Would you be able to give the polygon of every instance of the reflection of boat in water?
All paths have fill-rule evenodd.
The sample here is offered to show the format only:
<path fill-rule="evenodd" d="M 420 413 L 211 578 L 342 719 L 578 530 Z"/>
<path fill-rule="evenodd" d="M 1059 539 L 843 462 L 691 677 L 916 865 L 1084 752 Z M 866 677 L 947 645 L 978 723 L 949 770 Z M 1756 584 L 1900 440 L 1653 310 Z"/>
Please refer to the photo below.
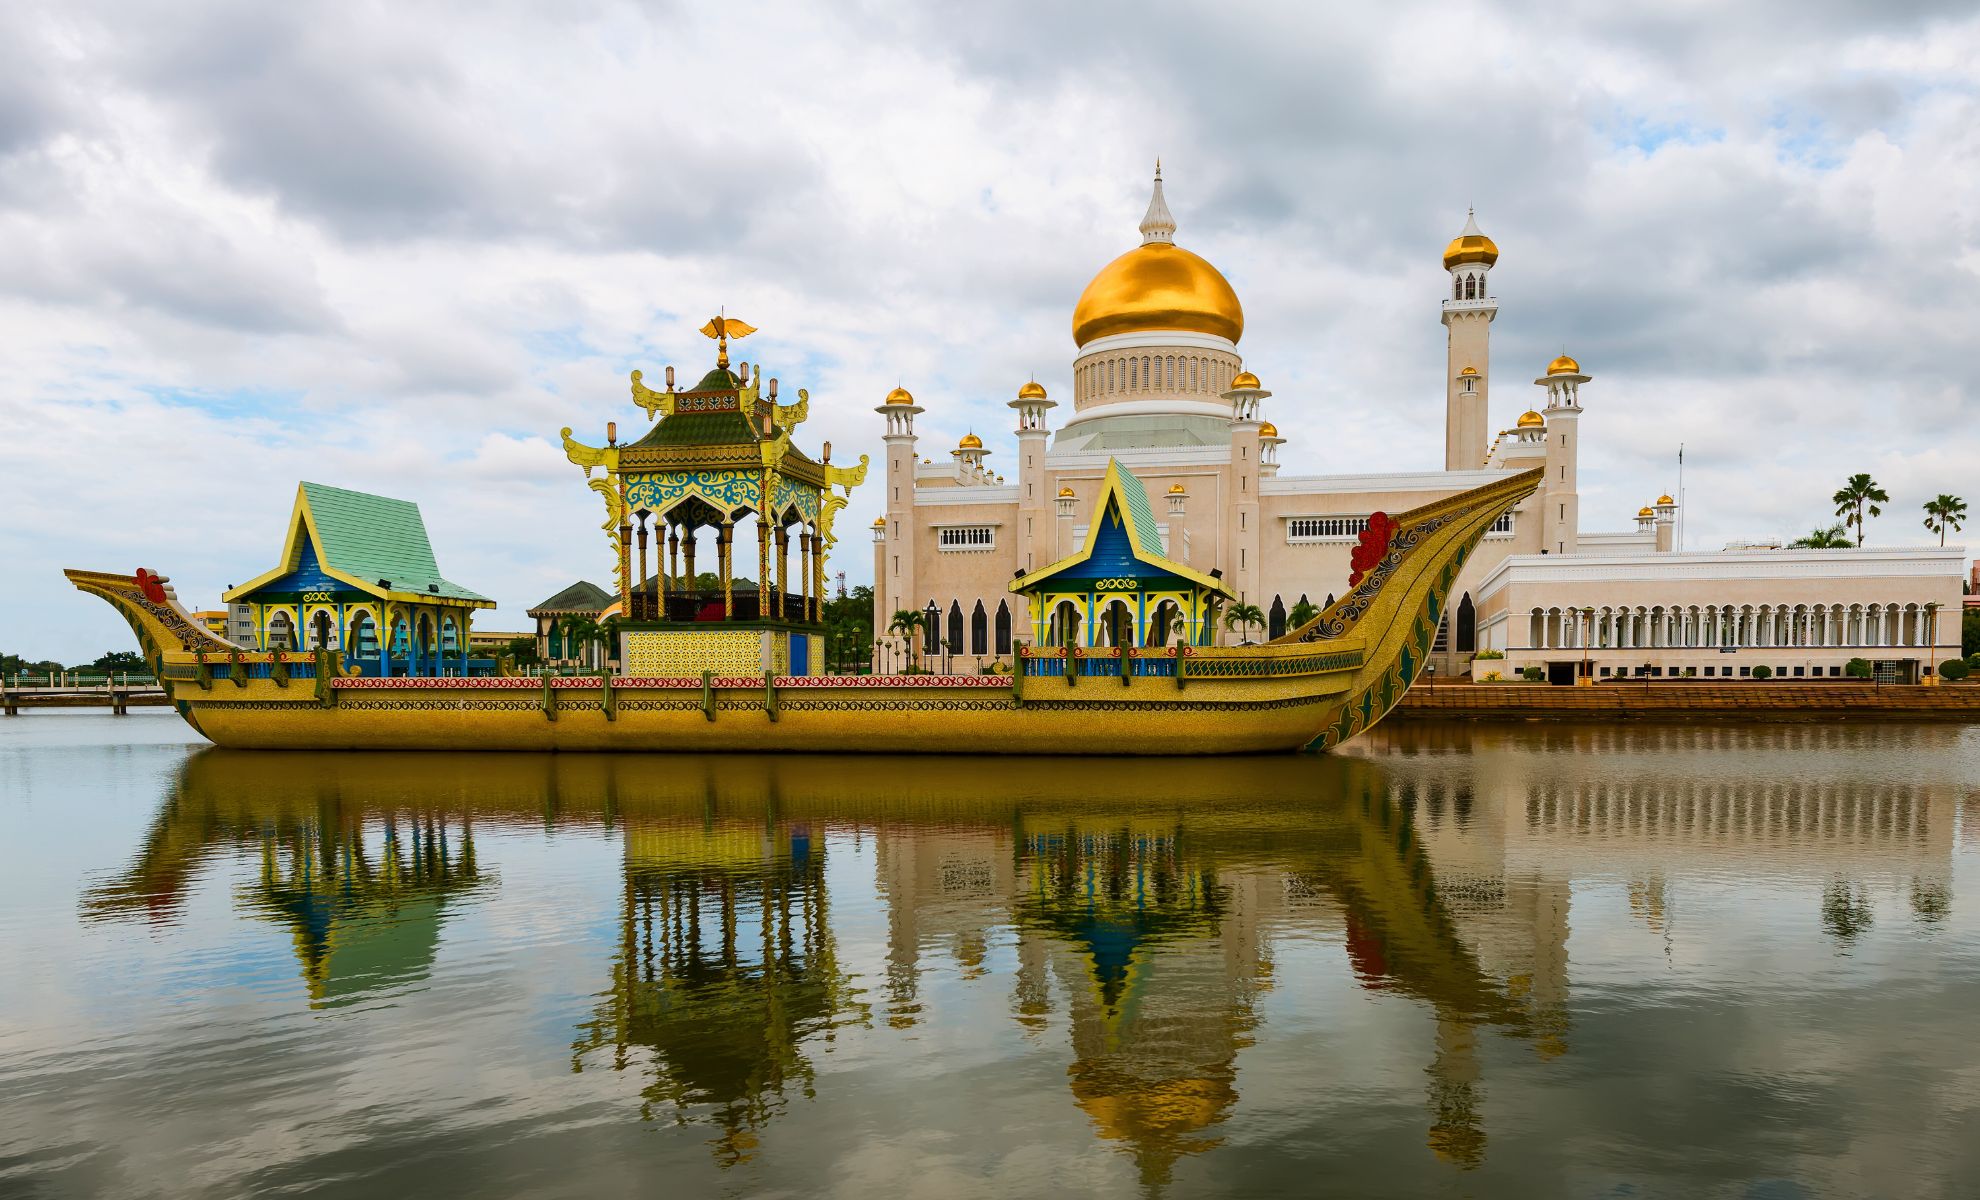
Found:
<path fill-rule="evenodd" d="M 1517 986 L 1489 972 L 1441 895 L 1435 869 L 1375 763 L 1345 757 L 1248 759 L 1239 770 L 1205 759 L 918 759 L 888 794 L 876 794 L 844 760 L 810 757 L 257 754 L 211 749 L 191 758 L 132 868 L 85 899 L 90 914 L 167 914 L 214 853 L 260 853 L 260 885 L 242 890 L 242 909 L 290 923 L 313 999 L 330 1004 L 354 988 L 392 987 L 429 967 L 441 909 L 492 879 L 486 846 L 504 831 L 566 826 L 614 829 L 623 846 L 624 883 L 609 977 L 572 1039 L 574 1068 L 639 1072 L 645 1115 L 715 1126 L 718 1158 L 740 1162 L 787 1101 L 818 1087 L 818 1049 L 847 1027 L 909 1029 L 928 1019 L 917 985 L 928 955 L 946 955 L 979 980 L 987 947 L 1016 938 L 1010 1016 L 1032 1038 L 1063 1024 L 1070 1043 L 1069 1098 L 1099 1136 L 1133 1153 L 1147 1181 L 1166 1180 L 1179 1159 L 1214 1147 L 1238 1099 L 1239 1063 L 1275 982 L 1272 943 L 1280 928 L 1337 923 L 1359 984 L 1423 1003 L 1438 1017 L 1439 1049 L 1432 1070 L 1433 1142 L 1472 1160 L 1483 1145 L 1474 1087 L 1477 1027 L 1526 1036 L 1536 1023 Z M 863 987 L 841 958 L 827 886 L 828 833 L 869 835 L 889 928 L 885 978 Z M 397 964 L 373 965 L 364 945 L 397 945 Z"/>
<path fill-rule="evenodd" d="M 1015 676 L 842 677 L 704 674 L 698 677 L 472 678 L 352 678 L 334 653 L 247 652 L 215 637 L 173 602 L 154 576 L 68 571 L 77 588 L 106 600 L 125 616 L 179 713 L 202 734 L 222 746 L 256 749 L 563 750 L 893 752 L 955 751 L 1025 754 L 1215 754 L 1331 748 L 1371 727 L 1392 708 L 1423 667 L 1457 571 L 1487 528 L 1537 486 L 1537 470 L 1509 477 L 1373 525 L 1357 555 L 1369 565 L 1343 598 L 1300 629 L 1259 647 L 1178 646 L 1075 654 L 1029 650 L 1014 656 Z"/>

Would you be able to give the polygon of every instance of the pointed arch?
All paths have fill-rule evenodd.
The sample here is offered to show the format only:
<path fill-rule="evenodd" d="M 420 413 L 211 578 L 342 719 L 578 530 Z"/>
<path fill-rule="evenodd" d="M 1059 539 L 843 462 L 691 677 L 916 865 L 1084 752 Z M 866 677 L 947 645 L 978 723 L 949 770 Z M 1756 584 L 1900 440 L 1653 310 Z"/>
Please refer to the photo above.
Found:
<path fill-rule="evenodd" d="M 1012 651 L 1011 617 L 1007 600 L 1001 600 L 995 617 L 994 630 L 994 653 L 998 655 L 1007 655 Z"/>
<path fill-rule="evenodd" d="M 975 603 L 970 619 L 970 653 L 976 655 L 985 655 L 989 653 L 989 641 L 988 618 L 982 600 L 978 599 Z"/>
<path fill-rule="evenodd" d="M 1471 597 L 1467 591 L 1462 597 L 1457 609 L 1455 634 L 1457 651 L 1461 653 L 1476 651 L 1476 616 Z"/>
<path fill-rule="evenodd" d="M 961 653 L 963 648 L 963 616 L 959 601 L 953 599 L 946 620 L 946 644 L 950 653 Z"/>
<path fill-rule="evenodd" d="M 1287 620 L 1287 611 L 1281 595 L 1275 594 L 1268 613 L 1268 639 L 1275 639 L 1285 635 Z"/>

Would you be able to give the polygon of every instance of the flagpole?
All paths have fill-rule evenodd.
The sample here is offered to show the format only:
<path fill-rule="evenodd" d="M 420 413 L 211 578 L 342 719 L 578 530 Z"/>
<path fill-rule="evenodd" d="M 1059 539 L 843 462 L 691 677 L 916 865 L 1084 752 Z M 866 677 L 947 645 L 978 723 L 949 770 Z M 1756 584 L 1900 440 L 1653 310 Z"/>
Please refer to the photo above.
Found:
<path fill-rule="evenodd" d="M 1678 547 L 1679 552 L 1683 552 L 1685 548 L 1684 535 L 1684 527 L 1686 515 L 1686 500 L 1683 477 L 1683 444 L 1681 441 L 1678 453 L 1678 488 L 1679 512 L 1677 525 Z"/>

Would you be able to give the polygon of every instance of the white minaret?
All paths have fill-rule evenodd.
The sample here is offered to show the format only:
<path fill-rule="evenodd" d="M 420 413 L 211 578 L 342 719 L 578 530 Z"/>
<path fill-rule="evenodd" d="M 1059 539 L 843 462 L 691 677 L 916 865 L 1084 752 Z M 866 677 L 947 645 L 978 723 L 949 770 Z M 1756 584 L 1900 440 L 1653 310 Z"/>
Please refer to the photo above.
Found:
<path fill-rule="evenodd" d="M 1489 293 L 1489 273 L 1499 255 L 1498 247 L 1480 230 L 1468 209 L 1466 225 L 1444 250 L 1443 263 L 1451 278 L 1451 293 L 1442 303 L 1442 321 L 1447 329 L 1447 389 L 1446 470 L 1476 470 L 1484 465 L 1488 445 L 1489 327 L 1497 312 L 1496 300 Z"/>
<path fill-rule="evenodd" d="M 1578 419 L 1582 412 L 1578 399 L 1579 386 L 1589 381 L 1575 360 L 1564 353 L 1550 363 L 1545 374 L 1534 381 L 1548 391 L 1545 412 L 1546 464 L 1542 487 L 1545 497 L 1542 509 L 1542 552 L 1557 554 L 1572 554 L 1578 551 Z"/>
<path fill-rule="evenodd" d="M 885 630 L 894 612 L 918 606 L 912 597 L 916 577 L 914 567 L 915 525 L 913 519 L 916 437 L 913 426 L 914 416 L 924 411 L 905 388 L 896 387 L 875 410 L 886 419 L 886 493 L 884 499 L 884 538 L 876 536 L 876 572 L 874 594 L 876 635 Z"/>
<path fill-rule="evenodd" d="M 1239 603 L 1263 604 L 1260 577 L 1261 523 L 1260 482 L 1263 477 L 1266 445 L 1261 408 L 1263 400 L 1271 396 L 1255 375 L 1246 370 L 1234 378 L 1232 388 L 1222 394 L 1232 405 L 1232 501 L 1225 544 L 1232 548 L 1222 567 L 1227 573 L 1227 582 Z"/>
<path fill-rule="evenodd" d="M 1030 571 L 1058 556 L 1039 557 L 1036 550 L 1041 544 L 1056 551 L 1058 536 L 1047 511 L 1049 479 L 1044 468 L 1049 436 L 1046 413 L 1057 404 L 1049 399 L 1045 388 L 1034 380 L 1027 382 L 1009 404 L 1017 415 L 1018 493 L 1017 564 L 1022 570 Z"/>

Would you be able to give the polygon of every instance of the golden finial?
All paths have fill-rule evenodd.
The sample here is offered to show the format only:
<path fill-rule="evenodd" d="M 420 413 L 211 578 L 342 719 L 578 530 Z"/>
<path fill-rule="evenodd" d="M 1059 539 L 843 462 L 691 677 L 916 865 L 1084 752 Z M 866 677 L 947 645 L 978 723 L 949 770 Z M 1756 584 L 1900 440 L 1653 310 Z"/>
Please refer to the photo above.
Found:
<path fill-rule="evenodd" d="M 729 365 L 727 341 L 732 338 L 740 339 L 756 332 L 756 328 L 738 319 L 729 318 L 719 313 L 699 330 L 706 336 L 718 341 L 718 368 L 727 369 Z"/>

